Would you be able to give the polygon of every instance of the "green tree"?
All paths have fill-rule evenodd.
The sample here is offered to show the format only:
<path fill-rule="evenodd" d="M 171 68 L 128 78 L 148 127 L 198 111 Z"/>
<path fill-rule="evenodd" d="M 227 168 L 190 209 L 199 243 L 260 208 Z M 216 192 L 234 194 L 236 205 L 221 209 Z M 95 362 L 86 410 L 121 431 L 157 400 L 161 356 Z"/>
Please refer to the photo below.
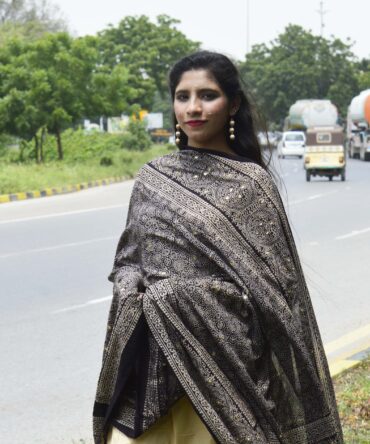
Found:
<path fill-rule="evenodd" d="M 0 51 L 0 129 L 27 140 L 33 138 L 35 142 L 35 157 L 42 160 L 39 147 L 43 129 L 47 128 L 57 139 L 58 159 L 63 159 L 63 150 L 61 136 L 62 130 L 85 117 L 107 114 L 120 114 L 131 110 L 128 100 L 137 102 L 137 91 L 129 85 L 130 72 L 121 66 L 116 66 L 110 74 L 100 62 L 100 56 L 97 46 L 97 39 L 91 36 L 75 39 L 64 33 L 58 34 L 47 34 L 35 42 L 12 41 Z"/>
<path fill-rule="evenodd" d="M 163 127 L 169 130 L 173 128 L 172 113 L 172 107 L 171 100 L 169 92 L 165 92 L 164 97 L 161 97 L 158 91 L 156 91 L 151 108 L 152 113 L 163 113 Z"/>
<path fill-rule="evenodd" d="M 54 32 L 67 31 L 68 28 L 67 23 L 58 7 L 47 0 L 0 0 L 0 45 L 4 45 L 9 40 L 15 38 L 33 40 L 40 38 L 44 34 L 48 32 Z"/>
<path fill-rule="evenodd" d="M 357 77 L 360 91 L 362 91 L 370 88 L 370 59 L 362 59 L 357 65 Z"/>
<path fill-rule="evenodd" d="M 115 65 L 112 69 L 105 65 L 97 65 L 91 77 L 91 88 L 89 91 L 89 98 L 86 98 L 87 107 L 85 113 L 87 117 L 110 116 L 120 115 L 123 113 L 130 114 L 140 107 L 139 102 L 143 93 L 143 89 L 137 89 L 132 84 L 132 74 L 124 65 Z"/>
<path fill-rule="evenodd" d="M 199 48 L 199 43 L 191 41 L 174 26 L 180 22 L 163 14 L 157 17 L 156 23 L 151 22 L 147 16 L 126 17 L 115 27 L 111 26 L 99 33 L 100 41 L 100 48 L 102 55 L 102 63 L 112 67 L 121 64 L 129 68 L 132 77 L 132 86 L 143 91 L 140 102 L 143 107 L 151 108 L 155 91 L 157 91 L 163 100 L 167 90 L 167 75 L 168 71 L 175 61 L 187 54 Z"/>
<path fill-rule="evenodd" d="M 263 112 L 270 122 L 281 123 L 288 112 L 289 108 L 296 100 L 306 98 L 331 99 L 341 114 L 345 115 L 350 100 L 358 91 L 358 83 L 355 57 L 351 51 L 351 44 L 343 42 L 336 38 L 327 39 L 317 36 L 297 25 L 289 25 L 281 35 L 269 45 L 255 45 L 240 67 L 243 76 L 258 102 Z"/>
<path fill-rule="evenodd" d="M 28 71 L 26 66 L 22 63 L 24 59 L 25 44 L 17 41 L 0 49 L 0 130 L 27 140 L 34 138 L 35 142 L 35 158 L 39 161 L 38 143 L 36 134 L 38 130 L 43 124 L 45 117 L 38 109 L 31 96 L 32 85 L 34 85 L 39 95 L 46 98 L 49 91 L 45 91 L 40 72 Z"/>

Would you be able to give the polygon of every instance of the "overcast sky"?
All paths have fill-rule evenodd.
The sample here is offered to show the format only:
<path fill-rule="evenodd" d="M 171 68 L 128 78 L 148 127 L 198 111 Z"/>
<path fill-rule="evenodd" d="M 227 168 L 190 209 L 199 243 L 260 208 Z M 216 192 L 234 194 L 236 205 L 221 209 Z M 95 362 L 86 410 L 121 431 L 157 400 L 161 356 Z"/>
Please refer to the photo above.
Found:
<path fill-rule="evenodd" d="M 249 21 L 247 15 L 247 0 L 189 0 L 183 1 L 165 0 L 53 0 L 64 13 L 76 35 L 94 34 L 98 31 L 104 29 L 109 23 L 116 24 L 124 17 L 130 15 L 146 15 L 153 19 L 160 14 L 166 14 L 181 21 L 178 27 L 188 38 L 202 42 L 203 49 L 210 49 L 222 52 L 238 59 L 243 59 L 247 48 L 247 24 L 249 23 L 249 39 L 250 45 L 263 42 L 267 43 L 276 38 L 289 23 L 298 24 L 316 34 L 320 34 L 319 0 L 249 0 Z M 345 41 L 348 37 L 355 42 L 353 51 L 360 58 L 370 56 L 370 25 L 370 0 L 324 0 L 325 21 L 324 36 L 334 35 Z"/>

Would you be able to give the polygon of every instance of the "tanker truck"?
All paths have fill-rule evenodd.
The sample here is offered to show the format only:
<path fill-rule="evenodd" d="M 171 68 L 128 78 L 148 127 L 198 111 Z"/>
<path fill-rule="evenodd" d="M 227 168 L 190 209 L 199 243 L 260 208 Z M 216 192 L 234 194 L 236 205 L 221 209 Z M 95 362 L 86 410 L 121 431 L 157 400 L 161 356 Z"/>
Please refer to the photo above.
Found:
<path fill-rule="evenodd" d="M 337 109 L 330 100 L 308 99 L 303 100 L 298 100 L 290 107 L 288 116 L 285 121 L 284 131 L 298 130 L 305 131 L 309 128 L 314 127 L 333 127 L 337 125 L 338 117 L 338 113 Z"/>
<path fill-rule="evenodd" d="M 357 96 L 353 98 L 348 109 L 347 120 L 347 147 L 349 158 L 358 158 L 365 161 L 370 161 L 370 89 L 368 89 L 363 91 Z"/>

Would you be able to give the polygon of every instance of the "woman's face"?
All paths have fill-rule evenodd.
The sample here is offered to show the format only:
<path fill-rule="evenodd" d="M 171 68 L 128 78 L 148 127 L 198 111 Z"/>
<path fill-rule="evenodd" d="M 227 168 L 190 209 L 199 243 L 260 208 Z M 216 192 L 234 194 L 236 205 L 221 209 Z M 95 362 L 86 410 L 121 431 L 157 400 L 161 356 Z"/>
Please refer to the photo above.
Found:
<path fill-rule="evenodd" d="M 184 72 L 175 90 L 174 103 L 174 112 L 178 123 L 188 138 L 188 144 L 195 147 L 222 148 L 228 145 L 225 134 L 225 128 L 231 117 L 236 111 L 230 103 L 227 97 L 213 77 L 207 70 L 199 69 Z"/>

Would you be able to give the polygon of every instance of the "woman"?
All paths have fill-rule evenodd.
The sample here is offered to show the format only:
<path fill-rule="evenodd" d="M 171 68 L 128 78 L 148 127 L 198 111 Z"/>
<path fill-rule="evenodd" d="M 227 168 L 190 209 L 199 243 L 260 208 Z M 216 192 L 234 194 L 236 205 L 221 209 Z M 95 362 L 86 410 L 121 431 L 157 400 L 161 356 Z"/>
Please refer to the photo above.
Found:
<path fill-rule="evenodd" d="M 279 194 L 263 162 L 255 131 L 250 104 L 242 90 L 235 66 L 224 55 L 202 51 L 181 59 L 171 70 L 170 77 L 178 151 L 149 162 L 139 171 L 132 194 L 126 227 L 120 239 L 110 280 L 114 283 L 114 295 L 109 317 L 105 349 L 94 409 L 95 443 L 198 444 L 343 443 L 332 384 L 316 321 L 290 229 Z"/>

